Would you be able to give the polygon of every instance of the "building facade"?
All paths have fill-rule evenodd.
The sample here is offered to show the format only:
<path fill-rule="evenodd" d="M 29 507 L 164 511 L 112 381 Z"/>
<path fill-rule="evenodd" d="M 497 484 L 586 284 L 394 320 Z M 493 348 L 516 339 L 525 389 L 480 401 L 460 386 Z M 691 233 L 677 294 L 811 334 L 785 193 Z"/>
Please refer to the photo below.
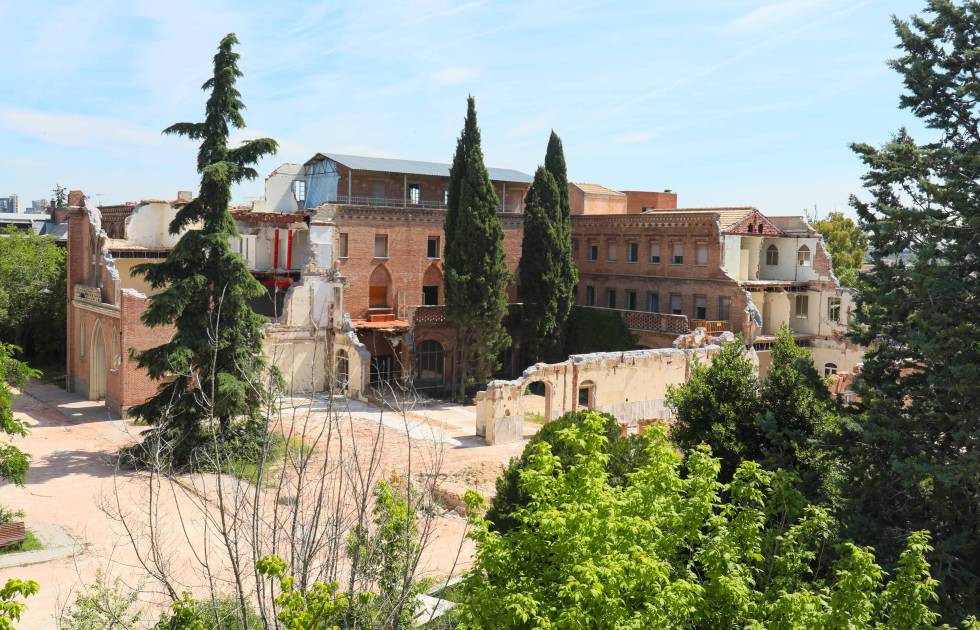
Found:
<path fill-rule="evenodd" d="M 6 197 L 0 197 L 0 213 L 19 213 L 19 200 L 17 195 L 13 194 Z"/>

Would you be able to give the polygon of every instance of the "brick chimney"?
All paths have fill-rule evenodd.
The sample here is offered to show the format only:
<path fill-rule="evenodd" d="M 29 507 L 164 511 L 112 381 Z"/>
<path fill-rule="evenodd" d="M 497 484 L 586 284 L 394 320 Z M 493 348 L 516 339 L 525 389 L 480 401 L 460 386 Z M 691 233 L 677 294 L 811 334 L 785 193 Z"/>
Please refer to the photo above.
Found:
<path fill-rule="evenodd" d="M 68 196 L 68 206 L 79 207 L 84 206 L 84 202 L 85 196 L 81 190 L 70 190 Z"/>

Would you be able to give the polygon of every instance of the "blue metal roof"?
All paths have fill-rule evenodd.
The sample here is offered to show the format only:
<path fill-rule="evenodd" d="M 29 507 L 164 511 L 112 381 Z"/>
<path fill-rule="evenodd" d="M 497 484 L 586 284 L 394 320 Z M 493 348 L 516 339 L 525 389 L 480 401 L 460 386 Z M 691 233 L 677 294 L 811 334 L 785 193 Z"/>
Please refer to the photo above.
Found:
<path fill-rule="evenodd" d="M 348 155 L 335 153 L 319 153 L 306 163 L 328 158 L 353 170 L 361 170 L 445 177 L 449 177 L 451 164 L 442 163 Z M 526 183 L 530 184 L 534 181 L 532 176 L 517 170 L 487 167 L 490 179 L 496 181 Z"/>

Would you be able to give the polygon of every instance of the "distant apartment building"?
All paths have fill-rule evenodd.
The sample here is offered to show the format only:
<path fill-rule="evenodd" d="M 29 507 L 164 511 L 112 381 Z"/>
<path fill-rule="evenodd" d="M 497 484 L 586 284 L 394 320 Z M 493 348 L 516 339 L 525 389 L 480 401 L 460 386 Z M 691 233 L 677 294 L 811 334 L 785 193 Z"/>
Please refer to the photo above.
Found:
<path fill-rule="evenodd" d="M 31 207 L 27 211 L 28 213 L 37 214 L 47 214 L 49 206 L 49 201 L 45 199 L 40 199 L 38 200 L 33 200 L 31 203 Z"/>
<path fill-rule="evenodd" d="M 0 197 L 0 213 L 19 213 L 19 200 L 17 194 L 12 194 L 6 197 Z"/>

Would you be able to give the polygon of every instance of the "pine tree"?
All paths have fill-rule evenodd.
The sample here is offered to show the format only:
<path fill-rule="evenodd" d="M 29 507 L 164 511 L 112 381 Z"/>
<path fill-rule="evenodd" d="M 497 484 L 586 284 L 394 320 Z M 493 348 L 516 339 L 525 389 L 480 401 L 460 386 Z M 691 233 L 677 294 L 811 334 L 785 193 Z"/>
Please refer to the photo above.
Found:
<path fill-rule="evenodd" d="M 561 277 L 564 261 L 560 238 L 562 230 L 560 222 L 560 195 L 555 179 L 544 167 L 539 167 L 525 199 L 522 251 L 519 272 L 523 301 L 523 316 L 526 332 L 526 347 L 530 360 L 536 361 L 549 354 L 556 347 L 564 321 L 560 321 Z"/>
<path fill-rule="evenodd" d="M 566 163 L 561 140 L 553 130 L 549 138 L 544 165 L 554 178 L 558 189 L 560 200 L 560 213 L 555 220 L 557 239 L 561 251 L 558 281 L 556 317 L 560 332 L 563 332 L 574 302 L 574 291 L 578 281 L 578 270 L 573 258 L 572 245 L 572 228 Z"/>
<path fill-rule="evenodd" d="M 230 249 L 229 239 L 239 234 L 228 210 L 232 185 L 258 176 L 253 166 L 263 156 L 276 152 L 276 141 L 266 138 L 251 140 L 235 148 L 228 147 L 229 130 L 246 126 L 240 111 L 245 108 L 235 84 L 241 75 L 237 63 L 240 56 L 232 50 L 238 40 L 233 33 L 223 38 L 214 57 L 214 74 L 201 88 L 209 92 L 204 123 L 175 123 L 163 133 L 181 135 L 201 141 L 196 164 L 201 177 L 199 195 L 179 210 L 169 226 L 170 234 L 184 233 L 163 263 L 138 265 L 133 271 L 144 276 L 158 292 L 153 295 L 142 319 L 150 327 L 174 325 L 177 331 L 168 343 L 134 354 L 153 380 L 171 379 L 160 386 L 154 397 L 132 409 L 132 413 L 150 424 L 169 423 L 184 437 L 192 436 L 206 419 L 215 419 L 224 433 L 236 418 L 256 418 L 265 395 L 259 375 L 265 364 L 262 347 L 262 318 L 253 311 L 248 302 L 266 292 L 260 283 L 251 275 L 244 260 Z"/>
<path fill-rule="evenodd" d="M 931 530 L 935 544 L 933 573 L 942 583 L 940 591 L 945 611 L 980 610 L 980 368 L 980 244 L 980 131 L 980 54 L 980 4 L 931 0 L 925 14 L 909 21 L 894 20 L 901 56 L 890 63 L 902 76 L 906 90 L 899 102 L 929 126 L 934 141 L 919 145 L 904 128 L 880 149 L 861 143 L 852 147 L 869 169 L 863 180 L 870 199 L 851 199 L 870 238 L 873 269 L 862 277 L 853 340 L 871 345 L 857 386 L 865 410 L 844 445 L 850 464 L 848 491 L 853 500 L 848 513 L 852 533 L 894 561 L 911 531 Z"/>
<path fill-rule="evenodd" d="M 444 227 L 446 239 L 444 257 L 445 290 L 448 317 L 458 328 L 457 344 L 460 360 L 460 397 L 471 382 L 485 380 L 495 368 L 498 356 L 510 340 L 502 322 L 507 312 L 507 287 L 512 277 L 506 268 L 503 241 L 503 229 L 497 215 L 498 200 L 484 165 L 474 99 L 469 96 L 466 119 L 457 146 L 450 175 L 448 191 L 448 209 Z"/>

